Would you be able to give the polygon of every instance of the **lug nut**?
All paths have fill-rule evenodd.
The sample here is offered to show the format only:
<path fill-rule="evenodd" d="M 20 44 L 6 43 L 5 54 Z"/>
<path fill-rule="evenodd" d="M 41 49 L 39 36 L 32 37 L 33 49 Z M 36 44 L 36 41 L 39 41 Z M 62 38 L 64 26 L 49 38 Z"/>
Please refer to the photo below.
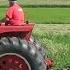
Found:
<path fill-rule="evenodd" d="M 20 63 L 19 68 L 22 68 L 23 65 L 21 64 Z"/>

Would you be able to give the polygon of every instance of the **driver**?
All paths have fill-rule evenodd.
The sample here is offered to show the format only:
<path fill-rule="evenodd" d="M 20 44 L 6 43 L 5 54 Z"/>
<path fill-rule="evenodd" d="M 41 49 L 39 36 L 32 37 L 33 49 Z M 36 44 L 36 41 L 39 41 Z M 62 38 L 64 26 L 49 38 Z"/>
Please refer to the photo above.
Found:
<path fill-rule="evenodd" d="M 9 2 L 9 7 L 6 13 L 6 23 L 5 21 L 6 24 L 17 25 L 23 25 L 25 20 L 25 18 L 24 13 L 21 7 L 17 4 L 17 0 L 8 0 Z"/>

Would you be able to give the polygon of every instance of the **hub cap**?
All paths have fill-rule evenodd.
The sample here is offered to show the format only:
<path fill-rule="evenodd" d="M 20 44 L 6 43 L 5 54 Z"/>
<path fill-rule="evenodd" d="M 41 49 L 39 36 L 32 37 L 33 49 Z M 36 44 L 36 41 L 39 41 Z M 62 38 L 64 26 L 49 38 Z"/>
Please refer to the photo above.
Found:
<path fill-rule="evenodd" d="M 17 54 L 11 53 L 7 53 L 0 56 L 0 70 L 31 70 L 30 66 L 27 60 L 23 57 Z"/>

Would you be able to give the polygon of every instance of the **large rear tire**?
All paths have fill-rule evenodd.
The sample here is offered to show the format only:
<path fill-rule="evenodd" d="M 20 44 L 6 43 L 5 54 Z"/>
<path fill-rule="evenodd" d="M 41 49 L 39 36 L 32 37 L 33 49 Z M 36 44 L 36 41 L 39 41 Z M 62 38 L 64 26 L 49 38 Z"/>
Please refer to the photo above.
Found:
<path fill-rule="evenodd" d="M 28 67 L 28 70 L 46 70 L 46 66 L 44 62 L 44 58 L 36 48 L 33 43 L 32 44 L 29 40 L 29 42 L 25 40 L 19 39 L 21 38 L 11 37 L 3 37 L 2 39 L 1 37 L 0 43 L 0 70 L 4 70 L 3 68 L 5 68 L 4 65 L 4 64 L 1 64 L 3 62 L 4 63 L 3 60 L 4 58 L 6 61 L 6 57 L 7 58 L 9 59 L 10 55 L 11 57 L 16 58 L 18 59 L 18 56 L 21 60 L 25 60 L 23 61 L 25 62 L 27 67 Z M 27 70 L 27 68 L 25 69 L 23 69 L 23 66 L 22 69 L 17 68 L 17 66 L 13 66 L 15 67 L 12 66 L 13 64 L 10 66 L 11 68 L 11 66 L 15 69 L 18 70 Z M 4 69 L 7 70 L 8 70 L 8 66 L 7 69 Z M 8 56 L 9 56 L 8 58 L 7 55 Z M 17 57 L 14 57 L 15 56 Z"/>

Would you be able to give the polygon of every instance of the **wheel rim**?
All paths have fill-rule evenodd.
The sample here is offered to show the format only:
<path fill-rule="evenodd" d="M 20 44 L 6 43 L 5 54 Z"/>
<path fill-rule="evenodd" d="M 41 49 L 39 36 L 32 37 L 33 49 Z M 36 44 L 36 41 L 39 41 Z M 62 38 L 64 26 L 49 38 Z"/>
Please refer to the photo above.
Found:
<path fill-rule="evenodd" d="M 31 68 L 27 60 L 23 57 L 17 54 L 13 53 L 7 53 L 0 56 L 0 70 L 31 70 Z"/>

